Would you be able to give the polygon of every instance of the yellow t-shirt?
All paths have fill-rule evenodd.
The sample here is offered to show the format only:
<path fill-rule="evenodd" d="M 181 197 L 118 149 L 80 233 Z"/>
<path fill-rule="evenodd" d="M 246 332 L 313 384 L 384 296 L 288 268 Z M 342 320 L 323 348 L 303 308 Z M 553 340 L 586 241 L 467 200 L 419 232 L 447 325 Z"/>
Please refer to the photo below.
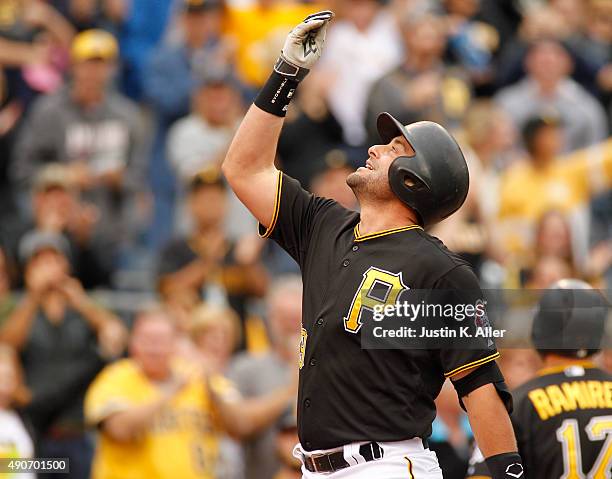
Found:
<path fill-rule="evenodd" d="M 500 190 L 499 219 L 507 249 L 511 252 L 520 252 L 526 248 L 525 237 L 529 235 L 542 215 L 551 210 L 557 210 L 566 213 L 571 213 L 581 207 L 585 206 L 593 195 L 612 186 L 612 139 L 590 148 L 578 151 L 556 161 L 544 168 L 536 168 L 532 163 L 524 162 L 513 166 L 501 177 Z"/>
<path fill-rule="evenodd" d="M 268 9 L 263 9 L 256 5 L 243 8 L 229 8 L 228 15 L 226 33 L 234 39 L 237 47 L 236 58 L 238 72 L 242 80 L 249 85 L 255 87 L 262 86 L 267 79 L 284 43 L 287 34 L 308 15 L 322 9 L 321 5 L 286 4 L 282 1 Z"/>
<path fill-rule="evenodd" d="M 101 432 L 92 470 L 92 479 L 213 479 L 218 453 L 218 431 L 215 424 L 213 407 L 204 382 L 196 381 L 186 386 L 158 413 L 151 426 L 138 440 L 130 443 L 117 443 Z M 85 398 L 85 417 L 89 424 L 96 425 L 112 414 L 132 406 L 149 402 L 161 394 L 155 384 L 151 383 L 131 359 L 123 359 L 105 368 L 92 383 Z"/>

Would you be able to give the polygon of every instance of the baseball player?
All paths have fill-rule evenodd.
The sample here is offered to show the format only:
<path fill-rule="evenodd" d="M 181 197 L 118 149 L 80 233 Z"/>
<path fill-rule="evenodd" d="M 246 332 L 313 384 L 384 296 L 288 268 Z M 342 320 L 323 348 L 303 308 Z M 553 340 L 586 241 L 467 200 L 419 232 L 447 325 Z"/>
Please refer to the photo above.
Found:
<path fill-rule="evenodd" d="M 496 479 L 518 478 L 522 468 L 507 410 L 511 407 L 511 399 L 495 360 L 499 356 L 493 345 L 475 349 L 362 349 L 360 339 L 364 318 L 377 305 L 391 305 L 409 288 L 421 289 L 480 290 L 472 268 L 423 230 L 455 212 L 462 205 L 468 190 L 468 170 L 462 154 L 454 139 L 439 125 L 426 121 L 405 127 L 388 114 L 381 114 L 377 124 L 384 144 L 371 147 L 366 163 L 346 179 L 360 203 L 360 213 L 346 209 L 335 202 L 308 194 L 297 181 L 278 171 L 273 164 L 284 115 L 299 84 L 320 56 L 332 12 L 326 11 L 311 15 L 290 32 L 273 72 L 243 120 L 223 163 L 224 174 L 237 195 L 260 222 L 260 235 L 276 240 L 300 265 L 304 286 L 298 403 L 298 430 L 300 442 L 294 452 L 302 462 L 303 477 L 383 479 L 406 478 L 426 479 L 443 477 L 434 452 L 428 450 L 427 441 L 436 412 L 434 401 L 447 377 L 452 380 L 472 423 L 472 427 Z"/>
<path fill-rule="evenodd" d="M 525 473 L 528 478 L 571 479 L 608 479 L 612 477 L 612 376 L 596 367 L 590 359 L 597 352 L 604 332 L 607 309 L 604 298 L 582 280 L 560 280 L 543 294 L 534 322 L 532 333 L 533 343 L 543 360 L 544 367 L 535 378 L 514 390 L 515 405 L 512 420 L 521 454 L 524 459 Z M 483 461 L 480 451 L 476 450 L 466 477 L 473 479 L 494 478 Z"/>

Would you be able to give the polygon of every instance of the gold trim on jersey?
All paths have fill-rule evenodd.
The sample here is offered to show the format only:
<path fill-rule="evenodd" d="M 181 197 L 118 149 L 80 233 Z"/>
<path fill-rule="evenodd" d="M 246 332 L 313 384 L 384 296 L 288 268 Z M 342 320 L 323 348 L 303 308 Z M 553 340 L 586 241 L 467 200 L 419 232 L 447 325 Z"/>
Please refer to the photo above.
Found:
<path fill-rule="evenodd" d="M 491 355 L 469 363 L 454 369 L 444 374 L 445 378 L 452 378 L 453 376 L 473 367 L 479 366 L 496 359 L 500 356 L 499 351 Z"/>
<path fill-rule="evenodd" d="M 419 225 L 411 225 L 403 227 L 395 228 L 376 232 L 361 236 L 359 232 L 359 224 L 357 224 L 354 229 L 354 241 L 356 242 L 363 241 L 384 236 L 405 231 L 415 229 L 424 229 Z"/>
<path fill-rule="evenodd" d="M 278 175 L 274 207 L 273 215 L 270 224 L 263 234 L 258 235 L 263 238 L 268 238 L 272 233 L 276 225 L 278 218 L 280 206 L 280 202 L 282 190 L 282 185 L 283 175 L 281 171 L 278 171 Z"/>
<path fill-rule="evenodd" d="M 566 364 L 554 366 L 543 368 L 537 371 L 537 376 L 541 376 L 546 375 L 559 373 L 564 371 L 569 368 L 576 366 L 582 367 L 586 369 L 590 369 L 598 367 L 590 360 L 577 360 Z"/>

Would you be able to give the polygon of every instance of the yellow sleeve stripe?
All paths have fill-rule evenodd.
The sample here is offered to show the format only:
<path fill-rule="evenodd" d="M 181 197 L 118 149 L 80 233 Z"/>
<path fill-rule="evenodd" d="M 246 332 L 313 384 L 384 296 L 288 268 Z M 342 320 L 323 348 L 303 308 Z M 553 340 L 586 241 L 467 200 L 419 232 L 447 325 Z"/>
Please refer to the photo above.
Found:
<path fill-rule="evenodd" d="M 272 218 L 270 224 L 264 233 L 259 236 L 263 238 L 268 238 L 272 233 L 274 229 L 277 222 L 280 207 L 280 203 L 282 188 L 282 181 L 283 175 L 281 171 L 278 171 L 278 175 L 276 191 L 274 206 L 274 210 Z"/>
<path fill-rule="evenodd" d="M 465 479 L 491 479 L 491 476 L 483 476 L 480 475 L 476 476 L 469 476 Z"/>
<path fill-rule="evenodd" d="M 496 359 L 500 356 L 500 352 L 496 352 L 496 353 L 478 360 L 469 363 L 454 369 L 444 374 L 445 378 L 451 378 L 453 376 L 466 370 L 486 363 L 492 361 Z"/>

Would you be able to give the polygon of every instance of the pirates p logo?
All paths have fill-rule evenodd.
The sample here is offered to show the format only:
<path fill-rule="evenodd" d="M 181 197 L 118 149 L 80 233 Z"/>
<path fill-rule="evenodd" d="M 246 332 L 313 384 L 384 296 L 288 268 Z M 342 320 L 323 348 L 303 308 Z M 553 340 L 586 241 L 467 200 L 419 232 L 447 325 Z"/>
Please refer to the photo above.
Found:
<path fill-rule="evenodd" d="M 401 272 L 396 274 L 373 267 L 370 267 L 363 275 L 363 279 L 359 286 L 351 304 L 349 314 L 344 319 L 344 324 L 345 330 L 351 333 L 356 333 L 361 329 L 362 323 L 362 314 L 364 310 L 373 311 L 375 306 L 380 305 L 392 305 L 396 303 L 399 295 L 404 291 L 408 289 L 403 283 Z"/>

